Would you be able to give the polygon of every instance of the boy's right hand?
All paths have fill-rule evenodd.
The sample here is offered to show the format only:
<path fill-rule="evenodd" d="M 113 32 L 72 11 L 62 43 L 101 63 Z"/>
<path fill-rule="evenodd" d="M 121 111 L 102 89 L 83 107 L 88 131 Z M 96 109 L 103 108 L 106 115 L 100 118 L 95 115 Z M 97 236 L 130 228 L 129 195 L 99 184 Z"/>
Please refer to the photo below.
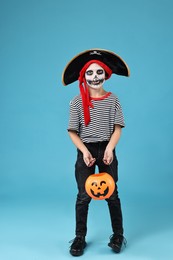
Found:
<path fill-rule="evenodd" d="M 90 167 L 95 163 L 96 159 L 92 157 L 91 153 L 88 151 L 84 153 L 83 154 L 83 159 L 85 163 L 88 167 Z"/>

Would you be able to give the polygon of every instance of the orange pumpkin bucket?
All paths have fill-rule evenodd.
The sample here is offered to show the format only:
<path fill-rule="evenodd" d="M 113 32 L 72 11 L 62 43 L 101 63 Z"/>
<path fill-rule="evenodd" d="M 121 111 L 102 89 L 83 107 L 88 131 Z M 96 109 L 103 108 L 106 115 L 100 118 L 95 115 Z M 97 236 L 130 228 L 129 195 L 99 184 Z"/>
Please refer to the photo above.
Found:
<path fill-rule="evenodd" d="M 88 177 L 85 183 L 85 188 L 88 195 L 92 198 L 96 200 L 103 200 L 108 198 L 111 196 L 115 189 L 115 183 L 111 175 L 105 172 L 102 173 L 94 174 L 93 174 Z"/>

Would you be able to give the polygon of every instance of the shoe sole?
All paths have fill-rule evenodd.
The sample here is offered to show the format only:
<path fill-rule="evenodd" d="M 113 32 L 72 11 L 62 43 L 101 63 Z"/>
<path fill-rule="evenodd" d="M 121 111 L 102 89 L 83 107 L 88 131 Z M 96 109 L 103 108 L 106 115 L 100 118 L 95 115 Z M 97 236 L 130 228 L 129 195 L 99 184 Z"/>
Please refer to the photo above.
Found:
<path fill-rule="evenodd" d="M 70 251 L 70 254 L 73 256 L 81 256 L 83 254 L 83 250 L 82 252 L 75 252 L 77 251 L 73 252 L 75 251 Z"/>
<path fill-rule="evenodd" d="M 110 243 L 107 245 L 116 253 L 120 253 L 121 250 L 122 249 L 116 246 L 114 246 Z"/>
<path fill-rule="evenodd" d="M 83 255 L 84 251 L 85 248 L 87 244 L 85 242 L 85 244 L 82 251 L 70 250 L 70 254 L 73 256 L 79 256 Z"/>

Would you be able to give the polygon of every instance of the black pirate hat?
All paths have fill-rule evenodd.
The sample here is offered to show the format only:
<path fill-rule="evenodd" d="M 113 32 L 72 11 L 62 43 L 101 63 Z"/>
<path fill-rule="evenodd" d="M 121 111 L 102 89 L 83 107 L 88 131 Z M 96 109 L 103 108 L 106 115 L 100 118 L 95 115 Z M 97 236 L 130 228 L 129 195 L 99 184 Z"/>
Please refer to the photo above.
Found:
<path fill-rule="evenodd" d="M 80 72 L 86 63 L 90 61 L 91 60 L 97 60 L 102 62 L 108 66 L 112 71 L 112 73 L 119 75 L 125 76 L 129 76 L 130 75 L 130 71 L 127 64 L 125 62 L 121 57 L 114 53 L 108 50 L 100 49 L 91 49 L 80 53 L 73 58 L 66 66 L 63 72 L 62 77 L 62 81 L 63 85 L 67 85 L 72 83 L 78 80 Z"/>

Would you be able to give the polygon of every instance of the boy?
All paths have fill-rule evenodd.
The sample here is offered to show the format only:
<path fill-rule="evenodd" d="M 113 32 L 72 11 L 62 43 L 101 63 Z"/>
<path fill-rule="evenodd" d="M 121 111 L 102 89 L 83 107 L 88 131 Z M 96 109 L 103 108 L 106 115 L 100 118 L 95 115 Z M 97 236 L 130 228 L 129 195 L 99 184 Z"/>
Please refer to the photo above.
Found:
<path fill-rule="evenodd" d="M 71 255 L 76 256 L 82 255 L 86 246 L 85 237 L 87 233 L 87 223 L 88 207 L 91 199 L 85 190 L 85 182 L 89 175 L 93 174 L 97 165 L 100 172 L 108 172 L 117 184 L 118 178 L 118 163 L 115 150 L 117 144 L 120 138 L 122 129 L 125 125 L 122 111 L 120 103 L 117 97 L 113 93 L 105 91 L 103 87 L 104 82 L 111 77 L 112 73 L 125 76 L 129 76 L 130 73 L 127 64 L 116 54 L 107 50 L 97 49 L 92 49 L 81 53 L 72 59 L 67 65 L 63 73 L 62 81 L 65 86 L 79 79 L 80 95 L 76 96 L 70 103 L 70 116 L 68 130 L 69 135 L 72 141 L 77 148 L 77 158 L 75 166 L 75 175 L 78 189 L 78 193 L 76 201 L 76 236 L 70 248 Z M 106 200 L 108 204 L 113 233 L 108 244 L 116 253 L 119 253 L 125 241 L 123 234 L 123 223 L 121 206 L 116 183 L 116 188 L 113 194 Z"/>

